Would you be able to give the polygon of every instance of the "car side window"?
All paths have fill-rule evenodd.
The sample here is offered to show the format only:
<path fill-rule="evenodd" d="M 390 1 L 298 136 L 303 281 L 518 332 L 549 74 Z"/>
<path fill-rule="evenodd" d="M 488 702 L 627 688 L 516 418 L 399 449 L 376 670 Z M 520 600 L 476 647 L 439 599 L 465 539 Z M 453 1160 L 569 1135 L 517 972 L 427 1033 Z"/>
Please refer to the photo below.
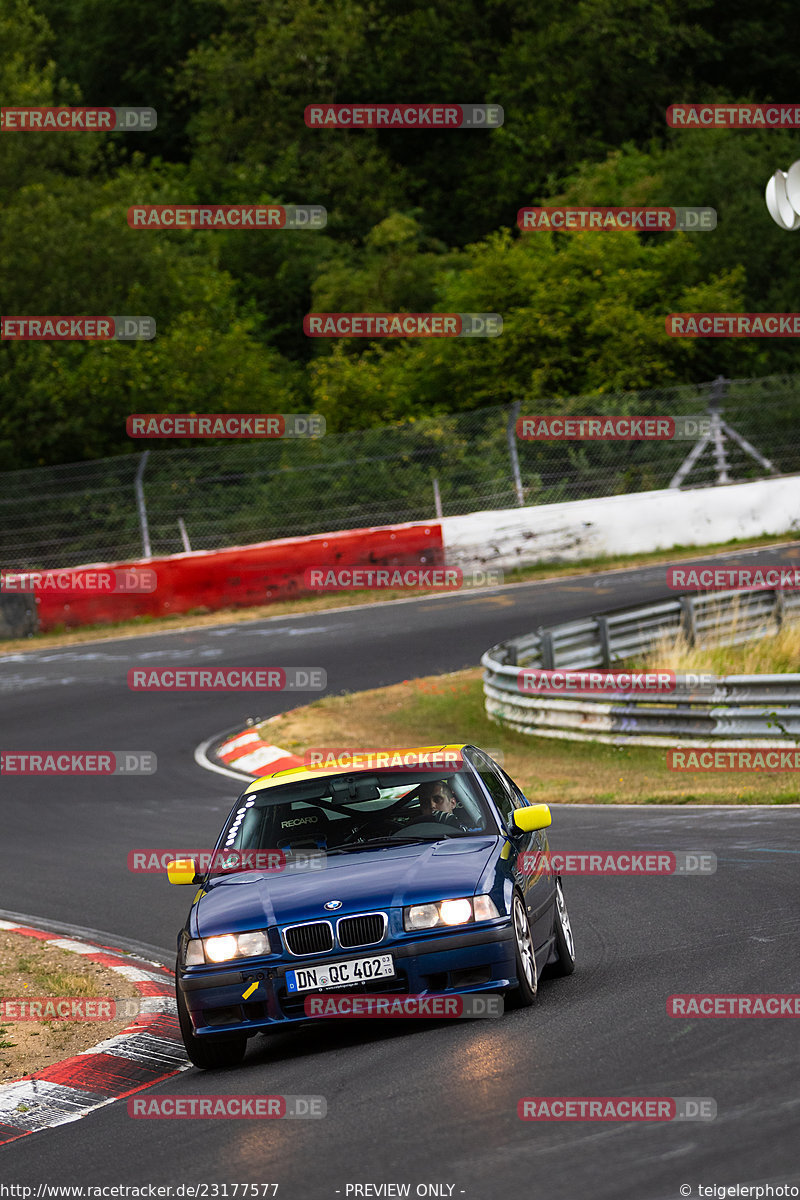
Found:
<path fill-rule="evenodd" d="M 502 768 L 498 768 L 498 773 L 505 784 L 512 797 L 515 808 L 528 807 L 530 803 L 520 789 Z"/>
<path fill-rule="evenodd" d="M 481 756 L 474 754 L 474 764 L 478 773 L 502 816 L 504 822 L 508 822 L 515 808 L 520 806 L 515 803 L 511 792 L 490 763 Z"/>

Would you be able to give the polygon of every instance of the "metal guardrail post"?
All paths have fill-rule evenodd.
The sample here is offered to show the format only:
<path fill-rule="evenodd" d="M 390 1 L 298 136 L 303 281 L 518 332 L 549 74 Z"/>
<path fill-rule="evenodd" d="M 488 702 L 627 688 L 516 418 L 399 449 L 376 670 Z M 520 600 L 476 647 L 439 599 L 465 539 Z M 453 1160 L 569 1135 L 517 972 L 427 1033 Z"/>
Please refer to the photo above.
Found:
<path fill-rule="evenodd" d="M 784 592 L 777 588 L 774 593 L 774 612 L 777 628 L 780 630 L 784 623 L 786 610 Z"/>
<path fill-rule="evenodd" d="M 687 676 L 675 690 L 666 693 L 648 692 L 640 698 L 634 693 L 572 695 L 557 687 L 530 695 L 519 689 L 517 662 L 535 648 L 541 666 L 552 671 L 558 657 L 576 671 L 593 669 L 600 654 L 627 658 L 657 644 L 664 631 L 663 617 L 668 616 L 670 630 L 678 612 L 686 639 L 696 640 L 709 618 L 697 596 L 684 596 L 674 601 L 598 615 L 581 622 L 567 622 L 495 645 L 482 656 L 484 701 L 488 717 L 522 733 L 572 740 L 603 742 L 616 745 L 759 748 L 800 751 L 800 673 L 785 673 L 720 676 L 704 682 L 702 673 Z M 800 613 L 800 607 L 778 590 L 764 589 L 757 594 L 729 592 L 721 596 L 722 608 L 736 595 L 748 619 L 737 642 L 763 633 L 765 620 L 791 620 Z"/>
<path fill-rule="evenodd" d="M 597 628 L 599 639 L 602 664 L 603 668 L 609 668 L 611 664 L 611 652 L 609 627 L 607 618 L 601 616 L 596 618 Z"/>
<path fill-rule="evenodd" d="M 696 641 L 696 613 L 694 603 L 694 597 L 690 596 L 680 596 L 681 614 L 681 627 L 684 635 L 690 646 L 694 646 Z"/>

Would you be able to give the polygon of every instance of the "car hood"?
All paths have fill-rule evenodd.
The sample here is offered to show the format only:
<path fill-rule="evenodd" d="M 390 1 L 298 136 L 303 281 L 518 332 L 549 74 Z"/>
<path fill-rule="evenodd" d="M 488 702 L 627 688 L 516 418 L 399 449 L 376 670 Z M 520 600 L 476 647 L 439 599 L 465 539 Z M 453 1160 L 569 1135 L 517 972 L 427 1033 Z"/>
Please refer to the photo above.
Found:
<path fill-rule="evenodd" d="M 428 844 L 389 846 L 328 855 L 323 869 L 291 866 L 279 873 L 247 872 L 213 879 L 208 891 L 195 904 L 190 919 L 190 936 L 206 936 L 330 917 L 323 905 L 330 900 L 342 901 L 334 916 L 428 902 L 444 898 L 473 895 L 491 854 L 499 852 L 504 839 L 494 836 L 444 840 Z"/>

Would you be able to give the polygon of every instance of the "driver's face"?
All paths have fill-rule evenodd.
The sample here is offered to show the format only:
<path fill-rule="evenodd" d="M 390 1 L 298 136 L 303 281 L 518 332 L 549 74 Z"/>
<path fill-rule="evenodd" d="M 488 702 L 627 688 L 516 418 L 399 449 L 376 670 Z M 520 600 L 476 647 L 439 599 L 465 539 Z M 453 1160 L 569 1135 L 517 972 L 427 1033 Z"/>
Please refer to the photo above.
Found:
<path fill-rule="evenodd" d="M 419 802 L 423 813 L 430 814 L 434 811 L 448 813 L 452 813 L 456 806 L 456 799 L 445 786 L 437 784 L 428 792 L 420 796 Z"/>

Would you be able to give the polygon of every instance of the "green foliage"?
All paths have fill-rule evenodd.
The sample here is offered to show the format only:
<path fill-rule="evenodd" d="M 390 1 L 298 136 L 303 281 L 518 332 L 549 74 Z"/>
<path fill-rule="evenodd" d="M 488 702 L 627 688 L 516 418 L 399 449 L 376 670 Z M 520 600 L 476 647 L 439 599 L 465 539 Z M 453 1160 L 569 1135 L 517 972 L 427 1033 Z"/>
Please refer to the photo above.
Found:
<path fill-rule="evenodd" d="M 152 345 L 0 344 L 0 470 L 131 451 L 123 420 L 132 411 L 321 411 L 337 431 L 496 404 L 638 388 L 795 369 L 791 341 L 670 340 L 664 331 L 664 314 L 677 309 L 800 311 L 800 286 L 789 239 L 766 214 L 762 190 L 772 171 L 797 157 L 796 132 L 670 131 L 663 110 L 677 100 L 774 99 L 774 79 L 791 78 L 800 36 L 789 0 L 760 13 L 741 0 L 577 0 L 567 8 L 534 9 L 520 0 L 443 0 L 193 0 L 165 6 L 154 0 L 3 0 L 0 16 L 0 92 L 8 105 L 77 103 L 156 106 L 158 131 L 140 135 L 4 133 L 0 138 L 0 276 L 5 314 L 138 313 L 155 316 L 159 335 Z M 518 207 L 556 199 L 577 203 L 713 205 L 720 215 L 717 231 L 701 235 L 518 234 L 515 225 Z M 302 315 L 312 311 L 498 311 L 505 330 L 496 341 L 314 341 L 303 336 Z M 329 210 L 329 226 L 321 233 L 132 231 L 124 218 L 131 203 L 319 202 Z M 350 100 L 488 102 L 504 106 L 505 126 L 492 131 L 309 130 L 302 120 L 307 104 Z"/>
<path fill-rule="evenodd" d="M 624 390 L 687 379 L 702 343 L 695 340 L 666 338 L 663 319 L 669 311 L 737 309 L 742 304 L 742 272 L 738 268 L 704 280 L 698 271 L 696 247 L 687 234 L 646 243 L 633 233 L 531 234 L 515 239 L 506 230 L 449 257 L 451 266 L 437 273 L 437 310 L 452 312 L 503 312 L 503 335 L 487 340 L 405 340 L 390 348 L 378 343 L 356 356 L 341 348 L 313 363 L 313 406 L 331 420 L 352 420 L 374 394 L 382 397 L 381 411 L 398 417 L 578 393 Z M 729 371 L 742 373 L 752 348 L 746 343 L 734 343 L 724 364 Z M 326 298 L 332 309 L 345 308 L 342 293 L 328 292 Z"/>

